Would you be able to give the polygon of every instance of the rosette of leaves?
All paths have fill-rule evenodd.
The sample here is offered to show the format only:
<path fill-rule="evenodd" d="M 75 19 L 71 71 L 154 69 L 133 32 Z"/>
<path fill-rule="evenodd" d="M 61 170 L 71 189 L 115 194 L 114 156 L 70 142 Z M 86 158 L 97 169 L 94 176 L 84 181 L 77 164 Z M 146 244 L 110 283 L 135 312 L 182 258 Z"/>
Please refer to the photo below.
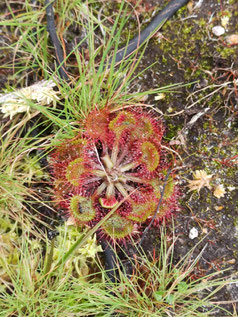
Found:
<path fill-rule="evenodd" d="M 161 193 L 161 189 L 168 167 L 165 154 L 161 146 L 162 137 L 164 132 L 164 126 L 154 116 L 142 110 L 123 110 L 116 112 L 111 112 L 107 109 L 91 111 L 85 120 L 84 125 L 84 132 L 73 139 L 65 141 L 52 153 L 50 160 L 54 182 L 55 202 L 58 208 L 72 216 L 78 225 L 86 225 L 92 227 L 96 224 L 113 208 L 123 200 L 113 215 L 101 225 L 100 234 L 110 239 L 123 240 L 131 235 L 139 233 L 142 225 L 152 218 L 156 211 Z M 173 176 L 169 177 L 161 206 L 153 225 L 158 225 L 165 218 L 178 209 L 178 190 L 174 182 Z"/>

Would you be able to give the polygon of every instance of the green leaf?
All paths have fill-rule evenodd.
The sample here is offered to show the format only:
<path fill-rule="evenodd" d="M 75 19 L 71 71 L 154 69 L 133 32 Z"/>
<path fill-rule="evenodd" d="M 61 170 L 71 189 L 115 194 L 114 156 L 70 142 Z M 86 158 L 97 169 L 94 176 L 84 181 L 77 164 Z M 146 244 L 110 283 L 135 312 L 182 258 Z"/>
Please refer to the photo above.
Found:
<path fill-rule="evenodd" d="M 166 298 L 166 302 L 170 305 L 174 305 L 175 300 L 175 296 L 173 294 L 169 294 Z"/>
<path fill-rule="evenodd" d="M 165 294 L 165 291 L 161 290 L 157 290 L 159 291 L 154 292 L 154 295 L 153 293 L 155 300 L 161 302 L 162 301 L 164 300 L 162 300 Z"/>
<path fill-rule="evenodd" d="M 188 289 L 188 284 L 185 282 L 183 281 L 179 283 L 178 286 L 178 291 L 181 292 L 182 292 Z"/>

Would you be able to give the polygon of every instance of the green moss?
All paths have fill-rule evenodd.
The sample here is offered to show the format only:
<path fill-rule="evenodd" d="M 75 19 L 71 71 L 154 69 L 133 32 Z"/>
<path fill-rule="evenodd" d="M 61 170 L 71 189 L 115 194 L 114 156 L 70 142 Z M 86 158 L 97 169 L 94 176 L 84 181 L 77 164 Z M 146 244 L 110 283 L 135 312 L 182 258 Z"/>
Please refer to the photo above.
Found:
<path fill-rule="evenodd" d="M 205 40 L 207 40 L 207 35 L 205 31 L 205 25 L 208 23 L 203 19 L 196 22 L 192 21 L 184 21 L 181 28 L 181 21 L 175 21 L 171 20 L 166 23 L 163 27 L 163 34 L 165 34 L 166 40 L 164 38 L 158 45 L 162 53 L 162 63 L 167 64 L 171 63 L 171 59 L 173 59 L 173 63 L 177 62 L 177 63 L 185 73 L 184 75 L 186 80 L 191 80 L 191 74 L 196 77 L 202 75 L 208 78 L 208 74 L 204 73 L 204 70 L 211 70 L 213 66 L 212 61 L 212 53 L 210 47 L 204 44 Z M 184 9 L 179 11 L 181 16 Z M 174 30 L 178 30 L 176 35 Z M 199 62 L 196 61 L 199 59 Z"/>
<path fill-rule="evenodd" d="M 209 123 L 207 121 L 203 123 L 203 128 L 206 129 L 209 127 Z"/>
<path fill-rule="evenodd" d="M 167 64 L 168 62 L 168 60 L 163 54 L 162 59 L 163 64 Z"/>
<path fill-rule="evenodd" d="M 221 57 L 226 58 L 230 58 L 228 57 L 234 56 L 235 58 L 236 52 L 236 47 L 228 47 L 222 46 L 218 46 L 217 45 L 216 50 L 220 55 Z"/>
<path fill-rule="evenodd" d="M 238 217 L 236 217 L 233 222 L 235 229 L 236 233 L 235 234 L 236 237 L 238 237 Z"/>
<path fill-rule="evenodd" d="M 167 124 L 167 129 L 165 138 L 166 140 L 170 140 L 176 136 L 177 136 L 178 132 L 178 131 L 182 129 L 181 125 L 174 125 L 173 123 L 169 123 L 169 120 Z"/>

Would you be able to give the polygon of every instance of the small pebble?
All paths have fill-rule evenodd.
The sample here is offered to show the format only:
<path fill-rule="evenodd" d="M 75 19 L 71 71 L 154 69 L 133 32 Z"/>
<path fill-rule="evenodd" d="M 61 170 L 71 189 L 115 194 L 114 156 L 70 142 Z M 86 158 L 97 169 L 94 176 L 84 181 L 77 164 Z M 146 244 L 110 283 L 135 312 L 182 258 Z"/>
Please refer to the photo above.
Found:
<path fill-rule="evenodd" d="M 225 39 L 227 43 L 227 44 L 232 45 L 234 45 L 238 44 L 238 34 L 233 34 L 228 36 L 225 38 Z"/>
<path fill-rule="evenodd" d="M 220 26 L 216 26 L 212 28 L 212 33 L 217 36 L 219 37 L 220 36 L 224 34 L 225 32 L 225 31 L 224 27 L 223 27 L 219 25 Z"/>
<path fill-rule="evenodd" d="M 189 233 L 189 237 L 190 239 L 194 239 L 198 237 L 198 231 L 194 226 L 190 231 Z"/>
<path fill-rule="evenodd" d="M 232 260 L 228 260 L 227 263 L 230 264 L 235 264 L 236 260 L 234 259 L 230 259 Z"/>

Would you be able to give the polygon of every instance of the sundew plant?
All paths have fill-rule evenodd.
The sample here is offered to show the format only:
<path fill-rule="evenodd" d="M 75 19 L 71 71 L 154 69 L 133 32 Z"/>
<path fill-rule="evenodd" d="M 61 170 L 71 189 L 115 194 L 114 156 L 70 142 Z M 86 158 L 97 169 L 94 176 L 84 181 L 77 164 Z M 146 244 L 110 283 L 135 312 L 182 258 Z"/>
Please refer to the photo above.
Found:
<path fill-rule="evenodd" d="M 73 217 L 77 225 L 88 225 L 92 227 L 97 223 L 113 208 L 123 200 L 113 215 L 103 223 L 99 231 L 102 236 L 113 239 L 122 240 L 139 233 L 144 223 L 149 223 L 154 215 L 153 225 L 158 226 L 162 220 L 168 217 L 178 209 L 178 188 L 175 184 L 173 175 L 170 176 L 166 185 L 163 197 L 161 195 L 162 186 L 169 167 L 168 154 L 163 149 L 161 144 L 164 128 L 162 124 L 156 117 L 141 109 L 134 109 L 111 112 L 105 108 L 101 110 L 93 110 L 85 119 L 83 132 L 78 134 L 75 138 L 63 142 L 54 152 L 51 156 L 50 163 L 53 172 L 55 200 L 56 206 Z M 158 212 L 157 207 L 161 197 L 162 201 Z"/>

